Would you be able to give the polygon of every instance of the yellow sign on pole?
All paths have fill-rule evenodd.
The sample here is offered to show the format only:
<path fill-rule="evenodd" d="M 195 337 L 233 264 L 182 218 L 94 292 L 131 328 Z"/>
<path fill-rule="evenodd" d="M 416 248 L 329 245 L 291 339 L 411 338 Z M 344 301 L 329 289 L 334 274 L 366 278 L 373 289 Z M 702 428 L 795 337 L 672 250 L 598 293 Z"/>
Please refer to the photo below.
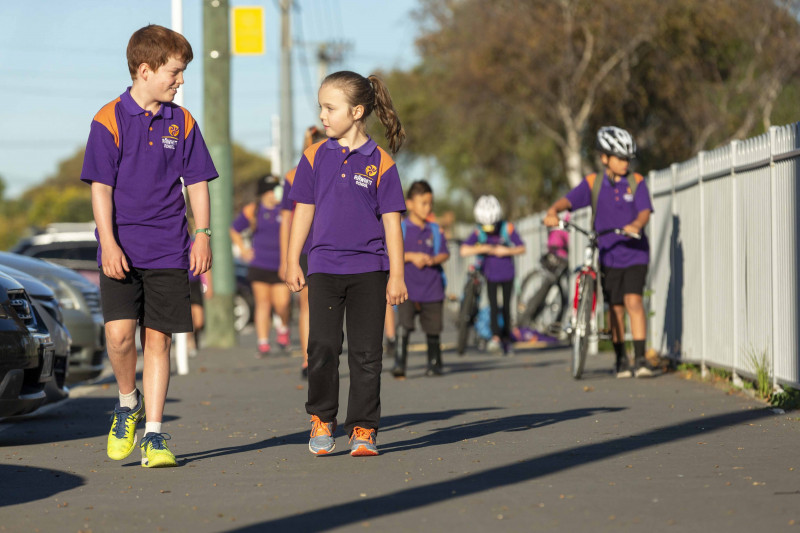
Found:
<path fill-rule="evenodd" d="M 239 6 L 231 8 L 232 14 L 231 19 L 232 23 L 231 34 L 232 53 L 235 55 L 257 55 L 265 53 L 264 7 L 254 6 Z"/>

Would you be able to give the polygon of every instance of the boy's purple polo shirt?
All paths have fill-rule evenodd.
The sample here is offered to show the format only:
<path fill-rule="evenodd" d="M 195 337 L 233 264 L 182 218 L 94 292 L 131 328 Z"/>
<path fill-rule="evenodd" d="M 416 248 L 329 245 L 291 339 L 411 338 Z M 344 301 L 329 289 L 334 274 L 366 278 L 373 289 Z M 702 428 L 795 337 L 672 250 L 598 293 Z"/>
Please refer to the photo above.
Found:
<path fill-rule="evenodd" d="M 252 248 L 254 252 L 254 256 L 250 266 L 272 271 L 277 271 L 280 263 L 280 237 L 281 207 L 277 206 L 271 209 L 266 208 L 259 202 L 255 211 L 255 229 L 252 236 Z M 233 222 L 231 227 L 239 233 L 250 227 L 251 224 L 243 210 Z"/>
<path fill-rule="evenodd" d="M 613 185 L 604 172 L 597 204 L 597 214 L 595 218 L 595 231 L 600 232 L 610 229 L 620 229 L 634 221 L 642 210 L 653 210 L 648 189 L 643 179 L 638 182 L 635 195 L 631 194 L 627 178 L 623 177 Z M 600 254 L 600 263 L 604 266 L 614 268 L 626 268 L 630 266 L 649 263 L 649 244 L 646 236 L 643 232 L 640 240 L 632 239 L 623 235 L 609 233 L 598 238 L 598 247 Z M 573 210 L 591 205 L 591 192 L 592 188 L 586 178 L 565 196 L 570 201 Z M 601 179 L 599 173 L 594 179 Z M 637 174 L 637 180 L 642 177 Z"/>
<path fill-rule="evenodd" d="M 297 203 L 289 198 L 296 171 L 296 166 L 286 174 L 284 179 L 283 194 L 280 206 L 282 210 L 294 212 Z M 313 232 L 313 222 L 311 229 L 310 227 L 309 235 L 304 244 L 301 253 L 307 256 L 310 250 L 311 232 Z"/>
<path fill-rule="evenodd" d="M 131 266 L 139 268 L 171 268 L 188 269 L 190 238 L 185 214 L 186 206 L 181 187 L 181 176 L 186 186 L 212 180 L 218 176 L 199 129 L 190 113 L 185 109 L 171 103 L 162 103 L 156 115 L 143 109 L 131 98 L 129 88 L 121 96 L 103 107 L 95 116 L 91 126 L 80 179 L 87 183 L 97 182 L 113 187 L 113 222 L 117 240 Z M 102 264 L 102 249 L 98 246 L 98 266 Z"/>
<path fill-rule="evenodd" d="M 351 274 L 389 270 L 389 260 L 386 248 L 384 230 L 381 217 L 384 213 L 405 211 L 405 200 L 395 162 L 370 137 L 365 144 L 352 151 L 334 139 L 319 142 L 306 149 L 297 168 L 289 199 L 302 203 L 315 205 L 315 211 L 310 252 L 308 258 L 308 273 Z"/>
<path fill-rule="evenodd" d="M 487 281 L 498 283 L 502 282 L 513 281 L 515 274 L 514 258 L 510 256 L 502 257 L 488 255 L 484 258 L 482 270 Z M 510 222 L 506 222 L 509 224 L 508 233 L 509 239 L 514 246 L 521 246 L 525 244 Z M 503 237 L 498 231 L 497 233 L 487 234 L 486 244 L 492 245 L 505 244 Z M 462 244 L 471 245 L 479 244 L 479 233 L 477 229 Z M 499 231 L 500 224 L 497 225 Z"/>
<path fill-rule="evenodd" d="M 438 302 L 444 300 L 444 289 L 442 276 L 439 268 L 428 266 L 420 269 L 411 262 L 405 262 L 405 281 L 408 292 L 408 299 L 415 302 Z M 405 223 L 406 227 L 406 232 L 404 240 L 404 252 L 421 252 L 434 257 L 433 236 L 431 225 L 427 223 L 421 228 L 407 219 Z M 442 233 L 439 253 L 447 252 L 447 241 Z"/>

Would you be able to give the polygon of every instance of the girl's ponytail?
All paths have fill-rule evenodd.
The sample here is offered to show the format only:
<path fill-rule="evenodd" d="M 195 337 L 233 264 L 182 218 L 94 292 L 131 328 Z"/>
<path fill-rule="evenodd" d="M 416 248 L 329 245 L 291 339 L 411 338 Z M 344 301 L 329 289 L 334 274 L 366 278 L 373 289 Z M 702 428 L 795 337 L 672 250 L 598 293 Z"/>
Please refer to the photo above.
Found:
<path fill-rule="evenodd" d="M 399 150 L 405 139 L 406 135 L 402 125 L 393 104 L 390 94 L 384 83 L 376 75 L 369 75 L 368 79 L 374 91 L 374 111 L 376 115 L 385 128 L 385 135 L 393 154 Z"/>

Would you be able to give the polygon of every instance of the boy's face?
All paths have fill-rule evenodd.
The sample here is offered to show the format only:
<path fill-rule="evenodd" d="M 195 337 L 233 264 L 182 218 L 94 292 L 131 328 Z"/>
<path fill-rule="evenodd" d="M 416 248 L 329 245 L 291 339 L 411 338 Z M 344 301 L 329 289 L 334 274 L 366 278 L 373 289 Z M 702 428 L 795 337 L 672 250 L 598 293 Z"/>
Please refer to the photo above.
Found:
<path fill-rule="evenodd" d="M 186 64 L 178 58 L 171 57 L 168 62 L 154 71 L 148 67 L 140 77 L 150 97 L 159 102 L 172 102 L 176 94 L 178 89 L 184 82 L 183 73 L 186 68 Z"/>
<path fill-rule="evenodd" d="M 421 220 L 425 221 L 432 211 L 433 201 L 433 197 L 431 193 L 425 193 L 423 194 L 418 194 L 407 200 L 406 204 L 409 212 Z"/>
<path fill-rule="evenodd" d="M 627 175 L 629 168 L 629 160 L 612 155 L 607 155 L 603 154 L 601 158 L 604 165 L 616 176 L 623 176 Z"/>

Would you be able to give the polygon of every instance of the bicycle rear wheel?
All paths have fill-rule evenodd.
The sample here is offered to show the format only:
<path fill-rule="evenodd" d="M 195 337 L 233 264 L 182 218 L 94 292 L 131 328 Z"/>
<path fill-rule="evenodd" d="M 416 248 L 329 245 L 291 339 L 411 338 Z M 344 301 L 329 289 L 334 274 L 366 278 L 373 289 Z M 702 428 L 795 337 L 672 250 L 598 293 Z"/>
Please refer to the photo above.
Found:
<path fill-rule="evenodd" d="M 457 353 L 462 356 L 465 352 L 471 327 L 474 320 L 475 310 L 477 303 L 477 297 L 474 278 L 470 278 L 465 286 L 463 297 L 459 313 L 458 320 Z"/>
<path fill-rule="evenodd" d="M 523 280 L 516 296 L 516 325 L 522 327 L 531 327 L 533 321 L 541 310 L 537 308 L 542 304 L 545 297 L 545 292 L 552 282 L 551 278 L 545 270 L 537 269 L 528 274 Z"/>
<path fill-rule="evenodd" d="M 572 342 L 573 346 L 571 365 L 571 371 L 573 379 L 580 379 L 583 372 L 588 350 L 589 338 L 591 331 L 591 318 L 595 287 L 595 281 L 590 275 L 581 275 L 580 290 L 577 312 Z"/>

